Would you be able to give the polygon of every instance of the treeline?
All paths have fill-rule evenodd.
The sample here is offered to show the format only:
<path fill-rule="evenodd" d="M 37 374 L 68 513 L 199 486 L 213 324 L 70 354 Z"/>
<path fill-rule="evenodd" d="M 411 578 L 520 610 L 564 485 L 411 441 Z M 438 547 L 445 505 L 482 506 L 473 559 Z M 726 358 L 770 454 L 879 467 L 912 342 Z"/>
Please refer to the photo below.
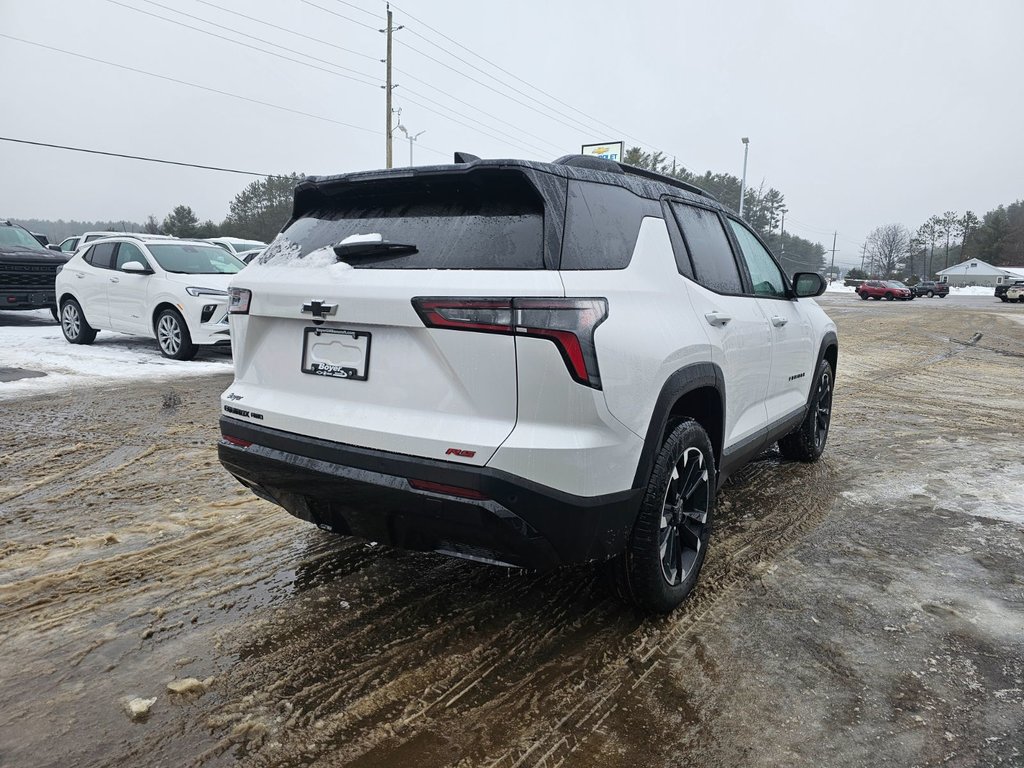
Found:
<path fill-rule="evenodd" d="M 928 279 L 943 269 L 974 257 L 996 266 L 1024 266 L 1024 201 L 1019 200 L 1007 206 L 1001 205 L 979 218 L 970 210 L 961 215 L 954 211 L 933 215 L 913 232 L 899 222 L 874 228 L 865 242 L 863 276 Z"/>
<path fill-rule="evenodd" d="M 115 231 L 138 232 L 143 225 L 137 222 L 127 221 L 81 221 L 73 220 L 17 219 L 16 223 L 35 233 L 45 234 L 51 243 L 59 243 L 67 237 L 76 236 L 88 231 Z"/>
<path fill-rule="evenodd" d="M 823 257 L 827 250 L 821 244 L 784 232 L 784 216 L 788 212 L 783 195 L 779 190 L 762 184 L 757 187 L 748 187 L 744 193 L 744 218 L 759 234 L 789 274 L 800 271 L 823 272 L 826 265 Z M 738 211 L 742 181 L 739 177 L 729 174 L 706 171 L 702 176 L 682 167 L 674 167 L 665 155 L 659 152 L 647 153 L 636 146 L 625 151 L 623 163 L 661 173 L 695 185 L 711 194 L 726 206 Z"/>
<path fill-rule="evenodd" d="M 251 182 L 230 201 L 228 216 L 219 223 L 211 220 L 201 221 L 190 205 L 182 204 L 177 206 L 161 220 L 151 214 L 144 223 L 128 221 L 76 221 L 32 219 L 20 219 L 15 222 L 34 232 L 45 234 L 51 242 L 58 243 L 67 237 L 90 231 L 110 231 L 143 232 L 151 234 L 168 234 L 180 237 L 203 238 L 219 236 L 229 236 L 270 242 L 289 218 L 292 210 L 293 189 L 305 175 L 294 173 L 288 176 L 272 177 Z"/>

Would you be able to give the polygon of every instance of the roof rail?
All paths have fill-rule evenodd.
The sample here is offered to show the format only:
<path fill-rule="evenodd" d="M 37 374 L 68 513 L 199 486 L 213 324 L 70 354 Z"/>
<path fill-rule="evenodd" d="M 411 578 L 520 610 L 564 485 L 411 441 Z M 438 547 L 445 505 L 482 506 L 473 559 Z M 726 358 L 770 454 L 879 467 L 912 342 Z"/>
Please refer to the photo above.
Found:
<path fill-rule="evenodd" d="M 694 194 L 718 201 L 716 197 L 703 189 L 693 184 L 681 180 L 674 177 L 622 163 L 616 163 L 624 173 L 638 176 L 661 182 L 665 184 L 683 189 Z"/>
<path fill-rule="evenodd" d="M 609 173 L 635 175 L 682 189 L 694 194 L 718 201 L 713 195 L 699 187 L 671 176 L 600 157 L 585 155 L 565 155 L 553 161 L 553 164 L 604 171 Z"/>

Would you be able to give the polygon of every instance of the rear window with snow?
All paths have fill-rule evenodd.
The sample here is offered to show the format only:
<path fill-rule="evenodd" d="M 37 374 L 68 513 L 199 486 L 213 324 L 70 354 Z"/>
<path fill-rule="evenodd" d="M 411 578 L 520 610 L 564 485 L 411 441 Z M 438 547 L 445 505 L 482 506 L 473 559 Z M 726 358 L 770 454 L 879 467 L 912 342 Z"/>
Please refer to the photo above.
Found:
<path fill-rule="evenodd" d="M 349 184 L 284 230 L 278 241 L 253 263 L 282 263 L 282 243 L 292 251 L 289 259 L 296 267 L 311 253 L 318 262 L 326 249 L 371 234 L 388 246 L 338 249 L 337 259 L 355 268 L 520 270 L 544 268 L 544 206 L 539 194 L 527 180 L 515 174 L 478 175 L 404 179 Z"/>

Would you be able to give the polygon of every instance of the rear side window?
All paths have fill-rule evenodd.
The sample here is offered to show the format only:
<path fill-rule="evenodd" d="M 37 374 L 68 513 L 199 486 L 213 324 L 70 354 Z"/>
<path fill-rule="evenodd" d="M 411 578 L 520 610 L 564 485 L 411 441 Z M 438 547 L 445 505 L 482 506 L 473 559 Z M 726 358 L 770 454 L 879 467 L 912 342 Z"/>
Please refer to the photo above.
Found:
<path fill-rule="evenodd" d="M 113 255 L 116 243 L 102 243 L 97 245 L 92 246 L 89 251 L 84 257 L 87 262 L 96 267 L 101 268 L 108 269 L 112 268 Z"/>
<path fill-rule="evenodd" d="M 725 294 L 743 294 L 742 282 L 727 235 L 717 214 L 713 211 L 673 202 L 671 205 L 683 234 L 697 282 L 715 292 Z"/>
<path fill-rule="evenodd" d="M 255 263 L 276 260 L 286 249 L 298 247 L 299 258 L 355 235 L 380 235 L 386 242 L 416 246 L 398 253 L 375 253 L 370 249 L 361 255 L 340 258 L 356 268 L 519 270 L 544 268 L 544 203 L 534 187 L 518 173 L 456 175 L 431 179 L 395 179 L 384 182 L 351 184 L 287 228 L 280 237 Z"/>
<path fill-rule="evenodd" d="M 637 196 L 627 189 L 618 186 L 583 182 L 569 182 L 566 223 L 560 268 L 564 270 L 605 270 L 624 269 L 629 265 L 644 215 L 660 216 L 660 209 L 653 202 Z"/>

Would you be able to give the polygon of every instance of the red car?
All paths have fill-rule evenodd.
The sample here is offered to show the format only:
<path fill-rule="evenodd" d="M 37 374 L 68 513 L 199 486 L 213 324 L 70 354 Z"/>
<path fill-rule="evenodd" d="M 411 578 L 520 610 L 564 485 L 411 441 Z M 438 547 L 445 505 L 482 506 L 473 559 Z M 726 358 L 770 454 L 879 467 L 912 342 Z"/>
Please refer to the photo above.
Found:
<path fill-rule="evenodd" d="M 867 300 L 868 298 L 892 300 L 912 300 L 913 294 L 911 290 L 901 283 L 896 281 L 866 280 L 856 290 L 862 299 Z"/>

